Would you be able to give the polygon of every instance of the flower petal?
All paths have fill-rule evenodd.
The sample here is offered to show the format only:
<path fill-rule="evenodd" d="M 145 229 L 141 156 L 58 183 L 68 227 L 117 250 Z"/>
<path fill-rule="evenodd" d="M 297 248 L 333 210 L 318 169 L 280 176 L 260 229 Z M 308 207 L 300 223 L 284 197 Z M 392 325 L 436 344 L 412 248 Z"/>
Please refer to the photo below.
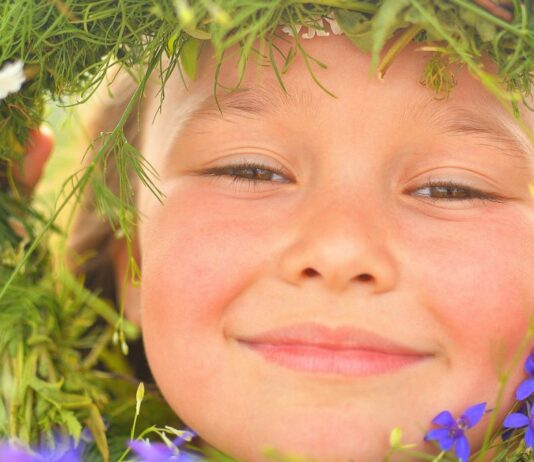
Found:
<path fill-rule="evenodd" d="M 435 429 L 430 431 L 426 433 L 425 438 L 424 436 L 425 441 L 429 441 L 438 440 L 438 441 L 443 438 L 448 436 L 450 432 L 448 429 L 440 428 L 439 429 Z"/>
<path fill-rule="evenodd" d="M 25 80 L 25 76 L 23 70 L 24 64 L 21 60 L 6 64 L 0 69 L 0 101 L 10 94 L 19 91 Z"/>
<path fill-rule="evenodd" d="M 454 419 L 449 411 L 443 411 L 436 416 L 435 416 L 431 423 L 435 424 L 440 425 L 448 428 L 456 426 L 456 423 Z"/>
<path fill-rule="evenodd" d="M 429 436 L 428 440 L 436 440 L 441 449 L 445 451 L 449 451 L 452 447 L 455 441 L 455 439 L 452 432 L 446 429 L 438 429 L 428 433 L 427 436 Z"/>
<path fill-rule="evenodd" d="M 530 354 L 527 358 L 524 365 L 524 369 L 527 374 L 531 376 L 534 376 L 534 359 L 532 356 L 532 354 Z"/>
<path fill-rule="evenodd" d="M 529 426 L 526 431 L 525 434 L 525 443 L 527 447 L 534 448 L 534 433 L 530 426 Z"/>
<path fill-rule="evenodd" d="M 177 447 L 178 447 L 185 443 L 189 441 L 197 435 L 193 432 L 188 430 L 183 430 L 181 435 L 176 437 L 173 441 L 173 444 Z"/>
<path fill-rule="evenodd" d="M 465 421 L 467 425 L 467 428 L 470 428 L 477 424 L 483 416 L 486 405 L 486 403 L 480 403 L 470 407 L 463 413 L 462 417 Z"/>
<path fill-rule="evenodd" d="M 455 454 L 461 461 L 462 462 L 467 462 L 468 459 L 470 454 L 470 448 L 469 443 L 467 439 L 463 434 L 456 439 Z"/>
<path fill-rule="evenodd" d="M 54 462 L 82 462 L 81 452 L 80 451 L 75 449 L 71 449 L 66 452 L 60 456 L 59 457 L 58 459 L 54 459 Z"/>
<path fill-rule="evenodd" d="M 173 454 L 172 450 L 162 443 L 151 443 L 143 441 L 138 441 L 134 440 L 129 442 L 129 446 L 140 458 L 142 462 L 167 462 Z"/>
<path fill-rule="evenodd" d="M 514 413 L 507 415 L 503 422 L 503 426 L 507 428 L 521 428 L 529 425 L 530 421 L 526 415 L 518 413 Z"/>
<path fill-rule="evenodd" d="M 21 462 L 35 462 L 36 459 L 33 456 L 23 449 L 16 446 L 5 443 L 0 444 L 0 461 Z"/>
<path fill-rule="evenodd" d="M 527 398 L 532 394 L 534 393 L 534 378 L 528 378 L 520 384 L 516 391 L 515 395 L 517 400 L 523 400 Z"/>

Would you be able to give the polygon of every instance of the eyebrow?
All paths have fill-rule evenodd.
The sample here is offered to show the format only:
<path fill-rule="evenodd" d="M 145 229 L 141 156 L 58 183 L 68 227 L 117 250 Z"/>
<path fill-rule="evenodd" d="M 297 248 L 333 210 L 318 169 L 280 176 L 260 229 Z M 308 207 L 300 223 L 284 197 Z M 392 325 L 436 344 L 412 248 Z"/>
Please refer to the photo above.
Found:
<path fill-rule="evenodd" d="M 499 149 L 503 153 L 527 162 L 529 168 L 534 169 L 534 147 L 528 136 L 513 120 L 507 121 L 496 113 L 478 111 L 451 103 L 445 106 L 432 99 L 422 103 L 418 102 L 407 105 L 403 116 L 408 120 L 421 120 L 433 126 L 446 135 L 479 137 L 481 144 Z M 302 89 L 292 92 L 283 92 L 277 84 L 265 84 L 254 88 L 244 88 L 222 95 L 218 99 L 222 113 L 219 109 L 212 93 L 207 96 L 188 114 L 183 127 L 195 127 L 198 132 L 202 122 L 219 120 L 226 115 L 233 115 L 243 118 L 255 118 L 296 108 L 306 111 L 311 117 L 319 109 L 309 89 Z"/>
<path fill-rule="evenodd" d="M 188 114 L 184 126 L 196 126 L 205 121 L 221 119 L 233 115 L 244 118 L 256 118 L 297 108 L 313 114 L 316 110 L 316 103 L 308 89 L 300 89 L 296 91 L 288 92 L 281 91 L 280 87 L 275 84 L 269 83 L 253 88 L 241 88 L 219 96 L 217 100 L 220 106 L 220 111 L 212 92 L 206 96 L 195 109 Z"/>
<path fill-rule="evenodd" d="M 530 168 L 534 168 L 534 147 L 528 136 L 520 127 L 518 122 L 504 119 L 497 113 L 493 111 L 476 111 L 470 108 L 460 106 L 456 104 L 451 104 L 446 108 L 442 106 L 433 106 L 430 110 L 430 103 L 413 110 L 416 119 L 423 117 L 432 125 L 436 126 L 443 134 L 455 136 L 470 136 L 479 138 L 482 142 L 480 144 L 499 149 L 502 153 L 526 161 Z"/>
<path fill-rule="evenodd" d="M 233 115 L 243 118 L 256 118 L 294 107 L 304 108 L 306 110 L 313 111 L 313 99 L 308 91 L 303 90 L 293 93 L 279 91 L 281 87 L 276 87 L 272 84 L 263 84 L 265 85 L 252 88 L 241 88 L 222 95 L 218 96 L 219 108 L 212 92 L 203 95 L 199 93 L 189 93 L 187 97 L 182 100 L 168 122 L 173 127 L 171 136 L 166 141 L 163 151 L 169 154 L 176 142 L 182 135 L 183 131 L 187 129 L 198 135 L 210 134 L 209 128 L 206 128 L 206 122 L 220 122 L 221 118 L 227 122 L 232 121 L 225 117 Z"/>

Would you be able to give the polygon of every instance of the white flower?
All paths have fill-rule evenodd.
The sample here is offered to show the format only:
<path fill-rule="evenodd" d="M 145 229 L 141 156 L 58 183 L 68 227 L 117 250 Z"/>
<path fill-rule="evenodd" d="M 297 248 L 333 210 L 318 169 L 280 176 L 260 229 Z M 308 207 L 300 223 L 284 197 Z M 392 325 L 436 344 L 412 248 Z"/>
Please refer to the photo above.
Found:
<path fill-rule="evenodd" d="M 302 34 L 301 38 L 306 39 L 310 39 L 316 36 L 329 36 L 330 34 L 327 30 L 323 29 L 318 29 L 311 27 L 306 27 L 307 30 Z M 327 21 L 333 34 L 335 35 L 339 35 L 343 33 L 339 25 L 335 19 L 328 17 L 317 19 L 324 28 L 324 21 Z M 291 36 L 294 36 L 293 32 L 290 27 L 286 25 L 282 29 L 282 31 Z M 302 25 L 296 25 L 295 28 L 297 33 L 299 33 L 301 29 Z"/>
<path fill-rule="evenodd" d="M 293 31 L 288 25 L 286 25 L 282 27 L 282 31 L 288 35 L 293 36 L 294 36 Z M 294 26 L 296 30 L 297 34 L 299 33 L 302 27 L 302 26 L 297 24 L 297 25 Z"/>
<path fill-rule="evenodd" d="M 23 70 L 24 64 L 21 60 L 6 64 L 0 69 L 0 100 L 4 99 L 8 95 L 15 92 L 19 91 L 21 87 L 25 80 L 25 76 Z"/>
<path fill-rule="evenodd" d="M 306 39 L 310 39 L 314 37 L 315 35 L 320 36 L 329 36 L 330 34 L 326 30 L 313 28 L 314 27 L 308 27 L 308 31 L 302 35 L 302 38 Z M 323 22 L 321 18 L 321 26 Z"/>
<path fill-rule="evenodd" d="M 331 28 L 332 33 L 335 35 L 339 35 L 343 34 L 343 32 L 336 19 L 335 18 L 325 17 L 324 19 L 328 22 Z"/>

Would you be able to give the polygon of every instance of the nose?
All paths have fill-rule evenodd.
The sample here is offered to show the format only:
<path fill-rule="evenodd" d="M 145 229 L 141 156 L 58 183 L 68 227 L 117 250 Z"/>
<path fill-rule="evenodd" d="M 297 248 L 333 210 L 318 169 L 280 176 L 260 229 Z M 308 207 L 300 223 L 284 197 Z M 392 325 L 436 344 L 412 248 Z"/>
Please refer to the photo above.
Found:
<path fill-rule="evenodd" d="M 380 212 L 374 211 L 363 212 L 349 211 L 345 205 L 340 207 L 330 207 L 316 211 L 306 220 L 302 220 L 295 237 L 285 249 L 281 257 L 280 266 L 281 276 L 292 285 L 302 285 L 314 280 L 320 281 L 328 289 L 335 292 L 342 292 L 353 286 L 360 286 L 373 293 L 382 293 L 392 290 L 398 281 L 397 261 L 388 242 L 388 225 Z"/>

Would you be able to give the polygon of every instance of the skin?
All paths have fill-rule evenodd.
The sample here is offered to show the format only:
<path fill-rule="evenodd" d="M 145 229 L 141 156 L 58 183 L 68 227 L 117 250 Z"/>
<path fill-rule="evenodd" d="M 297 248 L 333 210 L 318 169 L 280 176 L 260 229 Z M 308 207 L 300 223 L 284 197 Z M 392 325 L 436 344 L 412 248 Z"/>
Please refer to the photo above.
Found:
<path fill-rule="evenodd" d="M 22 171 L 15 167 L 15 177 L 23 187 L 25 192 L 31 193 L 42 175 L 43 171 L 51 153 L 54 143 L 54 138 L 52 132 L 48 127 L 44 125 L 38 129 L 31 131 L 29 140 L 26 147 L 26 154 Z"/>
<path fill-rule="evenodd" d="M 341 36 L 316 38 L 302 42 L 307 51 L 330 67 L 315 70 L 317 77 L 337 98 L 327 95 L 313 81 L 299 56 L 283 79 L 291 95 L 307 92 L 303 107 L 291 104 L 270 115 L 207 115 L 203 121 L 184 124 L 179 107 L 193 107 L 199 98 L 209 97 L 213 89 L 214 61 L 208 48 L 202 51 L 198 79 L 185 90 L 177 72 L 168 83 L 162 113 L 151 123 L 160 99 L 149 100 L 144 122 L 143 153 L 160 174 L 158 185 L 165 194 L 163 206 L 146 190 L 139 191 L 138 202 L 143 218 L 138 234 L 143 276 L 140 293 L 132 292 L 130 316 L 140 321 L 150 367 L 162 392 L 176 413 L 207 442 L 239 459 L 252 462 L 266 460 L 260 450 L 269 446 L 328 462 L 381 460 L 387 452 L 389 432 L 401 426 L 405 441 L 418 443 L 419 449 L 432 450 L 431 444 L 420 443 L 434 416 L 445 408 L 457 416 L 474 403 L 495 404 L 499 371 L 508 366 L 526 331 L 534 302 L 534 206 L 528 187 L 533 167 L 514 148 L 483 133 L 460 134 L 443 131 L 431 114 L 453 115 L 453 108 L 470 109 L 501 122 L 526 144 L 510 115 L 464 69 L 457 74 L 458 83 L 448 100 L 434 100 L 432 92 L 418 83 L 428 55 L 410 47 L 400 54 L 382 82 L 368 76 L 370 58 Z M 294 371 L 268 362 L 236 341 L 269 329 L 310 321 L 329 326 L 348 325 L 365 329 L 427 354 L 424 360 L 392 372 L 359 377 Z M 285 173 L 255 185 L 234 182 L 232 176 L 199 174 L 207 169 L 246 161 L 261 161 L 269 170 L 282 168 Z M 429 179 L 453 182 L 491 194 L 498 200 L 440 198 L 438 189 L 424 186 Z M 281 91 L 270 68 L 248 65 L 243 87 L 266 87 L 271 95 Z M 514 388 L 524 376 L 518 367 L 510 376 L 499 418 L 512 405 Z M 235 56 L 221 69 L 221 82 L 228 87 L 237 81 Z M 488 416 L 467 434 L 474 448 L 480 443 Z"/>

